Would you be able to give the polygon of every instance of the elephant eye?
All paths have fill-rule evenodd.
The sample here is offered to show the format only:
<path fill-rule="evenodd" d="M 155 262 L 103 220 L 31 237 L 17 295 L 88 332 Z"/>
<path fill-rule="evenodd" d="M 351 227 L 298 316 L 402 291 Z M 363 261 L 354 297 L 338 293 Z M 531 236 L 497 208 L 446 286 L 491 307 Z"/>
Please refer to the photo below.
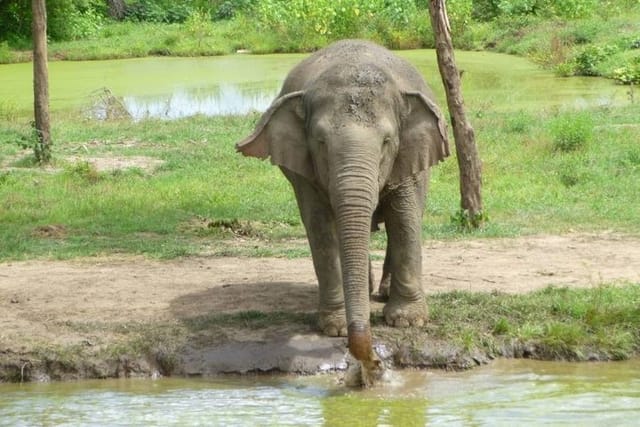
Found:
<path fill-rule="evenodd" d="M 386 145 L 390 143 L 391 141 L 391 137 L 388 136 L 383 139 L 383 144 Z"/>

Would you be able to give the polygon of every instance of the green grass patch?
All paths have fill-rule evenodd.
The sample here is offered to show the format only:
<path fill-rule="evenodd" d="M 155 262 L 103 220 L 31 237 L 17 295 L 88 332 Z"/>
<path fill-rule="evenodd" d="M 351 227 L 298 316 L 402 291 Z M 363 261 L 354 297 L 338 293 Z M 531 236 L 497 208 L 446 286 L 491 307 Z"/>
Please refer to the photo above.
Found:
<path fill-rule="evenodd" d="M 299 245 L 287 246 L 287 239 L 305 239 L 291 187 L 276 167 L 254 159 L 244 158 L 235 152 L 234 143 L 250 132 L 259 116 L 251 115 L 241 117 L 193 118 L 171 121 L 78 121 L 68 116 L 56 121 L 53 131 L 54 163 L 45 169 L 34 163 L 32 153 L 23 149 L 31 128 L 15 122 L 3 122 L 0 133 L 0 242 L 0 259 L 61 258 L 119 253 L 144 254 L 152 257 L 169 258 L 201 253 L 268 256 L 308 256 L 308 249 Z M 486 109 L 483 115 L 475 118 L 477 140 L 484 166 L 484 201 L 489 220 L 482 229 L 465 233 L 460 229 L 457 161 L 452 158 L 434 169 L 423 229 L 425 238 L 489 237 L 612 229 L 638 235 L 637 213 L 640 209 L 640 147 L 640 128 L 636 123 L 640 110 L 636 104 L 617 107 L 599 107 L 579 111 L 510 113 Z M 158 168 L 98 169 L 91 159 L 144 157 L 164 162 Z M 384 232 L 373 237 L 373 247 L 384 248 Z M 568 141 L 570 149 L 558 148 L 559 141 Z M 48 226 L 58 231 L 46 232 Z"/>
<path fill-rule="evenodd" d="M 506 351 L 524 356 L 545 359 L 585 360 L 597 354 L 598 358 L 613 359 L 626 359 L 636 354 L 640 347 L 640 284 L 630 284 L 618 286 L 601 286 L 589 289 L 573 289 L 561 287 L 551 287 L 524 295 L 513 295 L 498 293 L 451 292 L 429 296 L 430 316 L 428 331 L 430 336 L 448 341 L 456 341 L 465 349 L 481 349 L 496 354 Z"/>

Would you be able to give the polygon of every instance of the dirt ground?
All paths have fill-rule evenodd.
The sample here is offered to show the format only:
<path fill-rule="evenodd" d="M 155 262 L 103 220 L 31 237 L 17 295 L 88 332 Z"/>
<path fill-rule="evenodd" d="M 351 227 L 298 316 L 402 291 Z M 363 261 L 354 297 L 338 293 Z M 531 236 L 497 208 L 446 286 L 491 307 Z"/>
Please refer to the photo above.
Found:
<path fill-rule="evenodd" d="M 33 261 L 0 263 L 0 362 L 5 363 L 5 377 L 12 367 L 20 370 L 23 378 L 44 344 L 73 348 L 110 346 L 109 325 L 134 325 L 177 322 L 198 316 L 252 310 L 267 312 L 314 312 L 317 300 L 317 289 L 311 259 L 202 257 L 163 261 L 150 260 L 140 257 L 111 257 L 60 261 Z M 454 241 L 426 241 L 423 250 L 423 283 L 427 293 L 459 290 L 523 293 L 549 285 L 592 287 L 603 283 L 640 282 L 640 238 L 611 233 L 524 237 L 509 239 L 477 239 Z M 320 337 L 307 327 L 299 330 L 271 331 L 266 335 L 237 327 L 223 332 L 220 341 L 207 336 L 207 343 L 191 344 L 180 354 L 178 373 L 189 375 L 198 375 L 259 370 L 272 370 L 312 372 L 339 368 L 346 363 L 344 340 Z M 123 366 L 80 372 L 77 368 L 69 368 L 77 377 L 122 375 Z M 128 369 L 144 375 L 156 373 L 158 364 L 138 362 L 137 367 Z M 29 379 L 46 381 L 51 374 L 51 367 L 34 370 Z M 381 261 L 374 261 L 375 277 L 380 277 Z"/>

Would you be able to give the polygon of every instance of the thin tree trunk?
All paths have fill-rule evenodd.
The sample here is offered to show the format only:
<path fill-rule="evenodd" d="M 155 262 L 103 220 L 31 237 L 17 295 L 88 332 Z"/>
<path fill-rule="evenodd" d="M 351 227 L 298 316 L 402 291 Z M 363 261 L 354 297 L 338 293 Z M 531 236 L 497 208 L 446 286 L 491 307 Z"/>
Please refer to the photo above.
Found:
<path fill-rule="evenodd" d="M 49 111 L 48 75 L 47 52 L 47 21 L 45 0 L 32 0 L 32 10 L 33 16 L 32 25 L 33 45 L 34 105 L 35 129 L 37 136 L 35 151 L 36 160 L 41 163 L 45 163 L 50 160 L 51 154 L 50 122 Z"/>
<path fill-rule="evenodd" d="M 445 3 L 445 0 L 429 0 L 429 6 L 430 16 L 435 38 L 437 56 L 439 69 L 445 89 L 448 107 L 451 118 L 460 174 L 461 206 L 464 220 L 471 226 L 478 227 L 484 219 L 481 193 L 481 163 L 475 141 L 474 130 L 466 117 L 461 89 L 461 75 L 456 66 Z"/>

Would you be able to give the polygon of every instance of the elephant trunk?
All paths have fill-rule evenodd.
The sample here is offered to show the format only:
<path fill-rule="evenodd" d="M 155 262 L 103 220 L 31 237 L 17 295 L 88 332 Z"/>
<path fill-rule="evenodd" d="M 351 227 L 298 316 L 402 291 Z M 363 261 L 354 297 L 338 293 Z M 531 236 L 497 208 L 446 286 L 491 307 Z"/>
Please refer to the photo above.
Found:
<path fill-rule="evenodd" d="M 347 320 L 349 350 L 356 359 L 363 362 L 371 361 L 375 358 L 372 348 L 372 339 L 369 321 L 370 314 L 369 301 L 369 243 L 372 214 L 378 200 L 378 189 L 377 176 L 371 176 L 371 165 L 361 165 L 355 168 L 353 161 L 349 168 L 338 175 L 335 191 L 334 205 L 340 242 L 340 253 Z"/>

